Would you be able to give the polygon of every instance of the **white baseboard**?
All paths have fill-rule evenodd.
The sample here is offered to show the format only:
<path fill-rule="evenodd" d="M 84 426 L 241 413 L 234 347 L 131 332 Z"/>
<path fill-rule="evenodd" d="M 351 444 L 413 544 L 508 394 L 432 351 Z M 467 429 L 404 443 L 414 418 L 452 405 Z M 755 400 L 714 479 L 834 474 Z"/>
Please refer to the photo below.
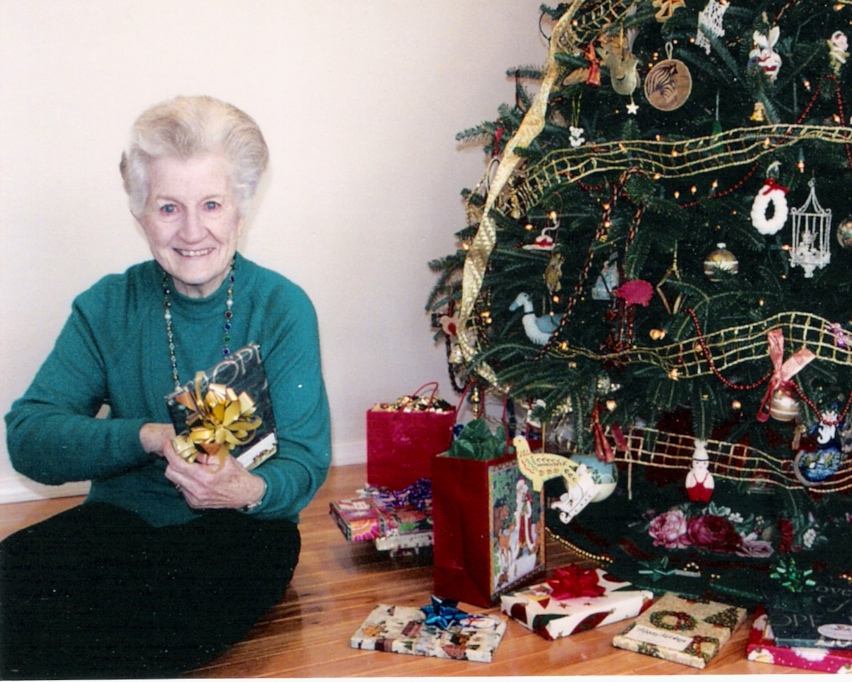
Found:
<path fill-rule="evenodd" d="M 332 466 L 341 466 L 364 463 L 366 462 L 366 440 L 358 441 L 346 443 L 337 443 L 333 444 L 332 453 Z"/>
<path fill-rule="evenodd" d="M 55 486 L 42 485 L 21 476 L 9 475 L 0 478 L 0 504 L 40 500 L 61 497 L 68 497 L 88 494 L 89 482 L 78 482 Z"/>
<path fill-rule="evenodd" d="M 14 474 L 0 477 L 0 504 L 21 502 L 82 495 L 88 494 L 89 482 L 79 482 L 66 484 L 58 486 L 49 486 L 40 484 L 23 477 Z M 342 466 L 366 462 L 366 440 L 333 445 L 332 466 Z"/>

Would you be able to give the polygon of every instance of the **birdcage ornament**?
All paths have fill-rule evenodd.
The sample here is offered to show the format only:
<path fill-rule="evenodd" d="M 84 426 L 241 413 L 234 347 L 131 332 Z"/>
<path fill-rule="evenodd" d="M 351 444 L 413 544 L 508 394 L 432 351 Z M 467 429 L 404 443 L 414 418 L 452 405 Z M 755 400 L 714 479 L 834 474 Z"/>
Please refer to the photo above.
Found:
<path fill-rule="evenodd" d="M 791 209 L 793 231 L 792 246 L 790 252 L 790 265 L 803 267 L 805 278 L 812 278 L 815 270 L 826 266 L 830 260 L 830 243 L 831 209 L 823 209 L 816 198 L 815 189 L 815 179 L 809 181 L 810 192 L 805 204 L 798 208 Z"/>

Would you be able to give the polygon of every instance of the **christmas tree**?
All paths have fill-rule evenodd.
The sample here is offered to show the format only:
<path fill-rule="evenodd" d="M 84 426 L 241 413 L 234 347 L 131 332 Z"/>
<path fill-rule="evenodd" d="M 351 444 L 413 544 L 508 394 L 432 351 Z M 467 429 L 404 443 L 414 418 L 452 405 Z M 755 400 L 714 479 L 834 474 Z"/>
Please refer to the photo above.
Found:
<path fill-rule="evenodd" d="M 781 515 L 795 527 L 793 541 L 777 528 L 759 530 L 775 550 L 820 544 L 805 534 L 820 520 L 795 501 L 800 493 L 812 504 L 835 503 L 852 484 L 848 458 L 852 392 L 852 277 L 852 131 L 846 34 L 852 19 L 852 1 L 579 0 L 541 9 L 551 32 L 547 62 L 542 68 L 515 68 L 516 102 L 500 107 L 497 118 L 460 133 L 460 139 L 482 141 L 490 162 L 479 186 L 463 192 L 468 216 L 457 252 L 430 264 L 439 277 L 427 305 L 441 320 L 456 388 L 470 381 L 531 406 L 544 425 L 547 452 L 595 454 L 602 462 L 643 464 L 683 481 L 697 448 L 709 459 L 710 471 L 743 494 L 759 490 L 797 506 Z"/>

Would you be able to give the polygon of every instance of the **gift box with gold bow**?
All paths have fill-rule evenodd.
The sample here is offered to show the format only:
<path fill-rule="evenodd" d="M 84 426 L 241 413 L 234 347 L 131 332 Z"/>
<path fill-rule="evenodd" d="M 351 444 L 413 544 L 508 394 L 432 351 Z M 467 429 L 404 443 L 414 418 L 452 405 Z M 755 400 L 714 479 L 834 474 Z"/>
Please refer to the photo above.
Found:
<path fill-rule="evenodd" d="M 277 436 L 270 395 L 259 347 L 253 343 L 233 353 L 226 359 L 206 371 L 197 373 L 193 380 L 165 397 L 177 435 L 173 442 L 176 450 L 185 460 L 192 461 L 202 452 L 216 456 L 222 464 L 229 455 L 235 457 L 248 471 L 256 467 L 277 453 Z"/>

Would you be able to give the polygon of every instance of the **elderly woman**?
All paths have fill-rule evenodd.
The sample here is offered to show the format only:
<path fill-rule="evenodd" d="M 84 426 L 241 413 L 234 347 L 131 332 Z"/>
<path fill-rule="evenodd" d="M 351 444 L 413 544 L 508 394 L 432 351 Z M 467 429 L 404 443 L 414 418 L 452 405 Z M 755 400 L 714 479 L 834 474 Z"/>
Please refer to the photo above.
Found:
<path fill-rule="evenodd" d="M 55 346 L 29 388 L 6 416 L 9 452 L 16 470 L 46 485 L 91 479 L 91 491 L 82 505 L 15 534 L 0 544 L 0 678 L 172 677 L 205 662 L 242 637 L 260 616 L 280 600 L 297 564 L 300 546 L 298 515 L 324 480 L 330 460 L 329 410 L 322 376 L 316 314 L 306 294 L 289 280 L 244 258 L 236 251 L 248 209 L 269 155 L 257 123 L 236 107 L 208 97 L 183 97 L 153 107 L 138 118 L 120 167 L 133 216 L 140 222 L 154 258 L 117 275 L 107 276 L 77 298 Z M 177 455 L 170 441 L 175 435 L 164 396 L 251 342 L 260 346 L 279 438 L 277 454 L 250 472 L 231 456 L 224 460 L 200 453 L 192 462 Z"/>

